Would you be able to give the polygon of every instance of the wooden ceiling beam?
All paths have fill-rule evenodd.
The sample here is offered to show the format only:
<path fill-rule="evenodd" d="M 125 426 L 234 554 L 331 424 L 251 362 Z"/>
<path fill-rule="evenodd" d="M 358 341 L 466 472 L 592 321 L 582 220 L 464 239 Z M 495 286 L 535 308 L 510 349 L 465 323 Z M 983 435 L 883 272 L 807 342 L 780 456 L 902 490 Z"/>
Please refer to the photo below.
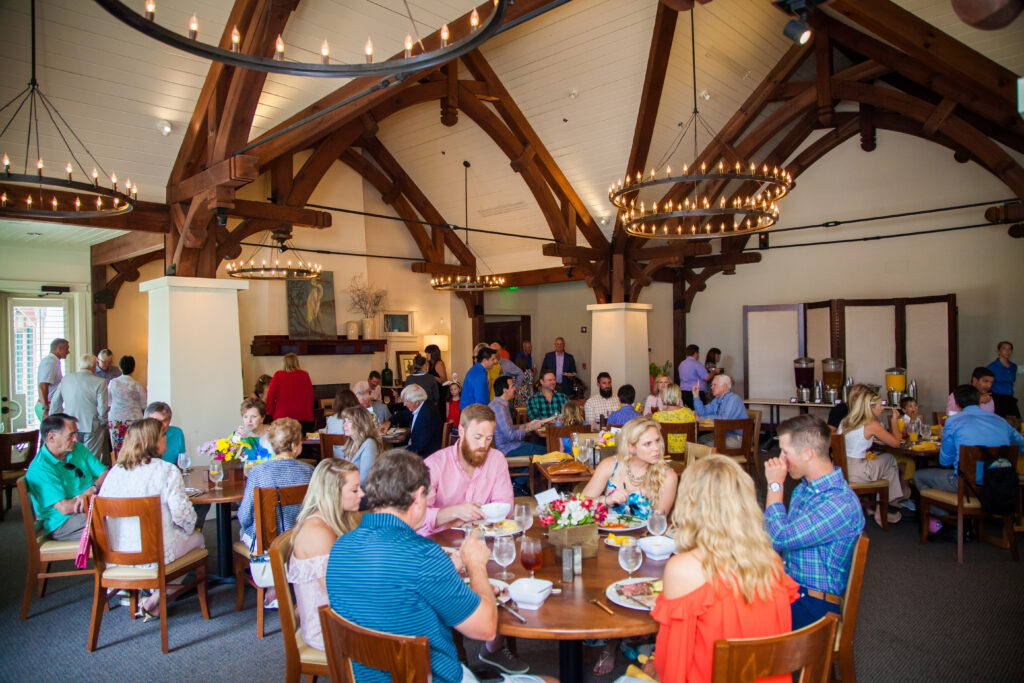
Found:
<path fill-rule="evenodd" d="M 132 232 L 90 246 L 90 262 L 92 266 L 109 265 L 122 261 L 130 260 L 137 257 L 164 249 L 164 239 L 163 234 L 138 232 Z"/>
<path fill-rule="evenodd" d="M 1008 105 L 1015 106 L 1017 75 L 968 47 L 890 0 L 832 0 L 828 9 L 845 17 L 923 63 L 958 82 L 972 82 L 978 84 Z"/>
<path fill-rule="evenodd" d="M 821 125 L 827 127 L 832 125 L 832 117 L 834 105 L 831 89 L 831 82 L 833 66 L 832 55 L 832 44 L 828 33 L 827 26 L 820 18 L 823 14 L 816 12 L 812 12 L 808 19 L 814 29 L 813 38 L 816 68 L 817 116 Z"/>
<path fill-rule="evenodd" d="M 607 256 L 607 251 L 589 247 L 570 245 L 559 242 L 547 243 L 542 246 L 542 252 L 544 256 L 558 257 L 579 258 L 591 260 L 595 260 L 603 258 Z"/>
<path fill-rule="evenodd" d="M 209 191 L 217 187 L 229 187 L 236 188 L 254 181 L 258 178 L 259 174 L 258 160 L 252 155 L 233 155 L 221 161 L 201 172 L 167 188 L 167 203 L 188 202 L 201 193 Z"/>
<path fill-rule="evenodd" d="M 672 258 L 687 258 L 700 255 L 706 255 L 711 253 L 711 242 L 707 240 L 682 241 L 664 246 L 647 247 L 628 250 L 626 254 L 628 258 L 639 261 L 649 259 Z"/>
<path fill-rule="evenodd" d="M 739 265 L 757 263 L 762 260 L 762 254 L 755 252 L 744 252 L 731 254 L 720 254 L 688 258 L 683 263 L 683 268 L 687 269 L 732 267 Z M 665 266 L 655 271 L 651 275 L 652 280 L 659 282 L 676 282 L 681 276 L 677 267 Z"/>
<path fill-rule="evenodd" d="M 475 268 L 471 266 L 431 262 L 415 262 L 411 264 L 411 271 L 418 273 L 424 273 L 434 275 L 469 276 L 475 275 Z"/>
<path fill-rule="evenodd" d="M 530 286 L 577 281 L 585 280 L 590 273 L 584 268 L 580 267 L 555 267 L 551 268 L 510 272 L 498 274 L 498 276 L 505 278 L 505 287 L 520 286 Z"/>
<path fill-rule="evenodd" d="M 244 218 L 257 218 L 272 221 L 278 221 L 311 228 L 329 228 L 332 224 L 332 214 L 329 212 L 255 201 L 234 199 L 234 208 L 227 210 L 228 215 Z"/>

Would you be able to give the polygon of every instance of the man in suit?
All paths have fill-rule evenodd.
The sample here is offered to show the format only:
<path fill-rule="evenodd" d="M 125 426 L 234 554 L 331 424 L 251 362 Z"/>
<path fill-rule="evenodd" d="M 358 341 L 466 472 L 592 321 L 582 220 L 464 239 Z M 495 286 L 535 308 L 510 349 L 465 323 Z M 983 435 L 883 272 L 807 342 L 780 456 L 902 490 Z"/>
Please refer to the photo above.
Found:
<path fill-rule="evenodd" d="M 58 385 L 51 402 L 51 412 L 68 414 L 76 419 L 78 427 L 78 439 L 101 463 L 109 464 L 109 443 L 107 437 L 107 418 L 108 406 L 106 381 L 94 374 L 98 359 L 92 354 L 86 354 L 80 358 L 78 371 L 63 377 Z"/>
<path fill-rule="evenodd" d="M 400 423 L 408 419 L 408 424 L 401 425 L 410 428 L 410 434 L 408 444 L 404 447 L 408 450 L 417 454 L 424 458 L 441 449 L 441 439 L 443 424 L 435 403 L 429 400 L 425 390 L 417 384 L 410 384 L 403 389 L 400 395 L 400 399 L 409 412 L 404 411 L 395 414 L 395 420 Z"/>
<path fill-rule="evenodd" d="M 573 378 L 578 374 L 574 358 L 571 354 L 565 352 L 565 342 L 563 337 L 557 337 L 554 343 L 555 350 L 546 354 L 541 367 L 541 371 L 550 370 L 555 373 L 556 383 L 565 396 L 570 397 L 574 394 L 573 387 Z"/>

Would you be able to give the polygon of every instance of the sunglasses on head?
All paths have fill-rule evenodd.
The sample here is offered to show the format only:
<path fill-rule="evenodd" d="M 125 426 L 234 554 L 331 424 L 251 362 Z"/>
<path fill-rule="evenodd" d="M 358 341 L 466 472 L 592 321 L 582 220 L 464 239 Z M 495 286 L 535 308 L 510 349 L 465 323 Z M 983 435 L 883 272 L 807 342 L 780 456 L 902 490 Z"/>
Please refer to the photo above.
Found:
<path fill-rule="evenodd" d="M 81 477 L 85 476 L 81 469 L 74 465 L 66 461 L 63 465 L 64 469 L 69 470 L 73 470 L 76 474 L 76 476 Z"/>

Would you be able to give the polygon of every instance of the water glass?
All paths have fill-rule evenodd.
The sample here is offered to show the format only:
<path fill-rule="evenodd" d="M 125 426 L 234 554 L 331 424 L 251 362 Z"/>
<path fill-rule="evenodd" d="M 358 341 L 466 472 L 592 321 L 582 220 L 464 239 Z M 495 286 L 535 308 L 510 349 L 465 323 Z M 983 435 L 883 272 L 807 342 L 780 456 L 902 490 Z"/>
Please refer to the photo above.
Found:
<path fill-rule="evenodd" d="M 533 513 L 532 506 L 527 504 L 516 504 L 514 510 L 514 514 L 513 518 L 517 525 L 520 532 L 522 532 L 524 537 L 527 530 L 531 529 L 533 522 Z"/>
<path fill-rule="evenodd" d="M 665 513 L 657 510 L 652 510 L 649 514 L 647 521 L 647 528 L 650 534 L 656 536 L 660 536 L 664 534 L 667 528 L 667 521 Z"/>
<path fill-rule="evenodd" d="M 189 455 L 187 452 L 183 452 L 178 455 L 177 462 L 179 467 L 183 473 L 188 473 L 191 464 L 191 460 Z"/>
<path fill-rule="evenodd" d="M 213 488 L 215 490 L 221 490 L 220 482 L 224 479 L 224 473 L 222 461 L 216 460 L 210 461 L 209 472 L 209 478 L 215 484 Z"/>
<path fill-rule="evenodd" d="M 628 538 L 628 540 L 623 540 L 618 551 L 618 560 L 621 568 L 627 571 L 631 579 L 634 571 L 640 567 L 643 557 L 642 552 L 639 546 L 633 538 Z"/>
<path fill-rule="evenodd" d="M 504 570 L 500 573 L 496 577 L 507 582 L 515 576 L 506 568 L 515 560 L 516 552 L 514 538 L 510 535 L 505 536 L 499 536 L 494 539 L 493 552 L 493 556 L 496 563 L 500 565 Z"/>

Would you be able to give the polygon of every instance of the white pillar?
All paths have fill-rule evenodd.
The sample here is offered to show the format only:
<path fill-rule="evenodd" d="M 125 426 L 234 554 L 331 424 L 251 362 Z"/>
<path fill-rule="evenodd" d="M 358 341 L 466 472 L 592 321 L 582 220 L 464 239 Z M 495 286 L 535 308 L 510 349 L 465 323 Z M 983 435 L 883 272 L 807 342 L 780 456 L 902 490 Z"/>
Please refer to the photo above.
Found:
<path fill-rule="evenodd" d="M 592 392 L 596 390 L 596 375 L 601 372 L 607 372 L 611 375 L 614 388 L 628 383 L 634 386 L 638 399 L 649 392 L 648 312 L 654 307 L 649 304 L 626 303 L 588 305 L 587 310 L 592 312 L 591 335 L 592 342 L 590 387 Z"/>
<path fill-rule="evenodd" d="M 248 288 L 248 282 L 243 280 L 182 277 L 163 277 L 140 284 L 140 291 L 149 293 L 148 346 L 148 401 L 166 401 L 173 409 L 172 423 L 183 430 L 189 453 L 194 457 L 196 448 L 203 442 L 226 435 L 240 422 L 238 407 L 244 395 L 241 370 L 241 351 L 237 292 Z M 192 460 L 195 465 L 209 464 Z"/>

